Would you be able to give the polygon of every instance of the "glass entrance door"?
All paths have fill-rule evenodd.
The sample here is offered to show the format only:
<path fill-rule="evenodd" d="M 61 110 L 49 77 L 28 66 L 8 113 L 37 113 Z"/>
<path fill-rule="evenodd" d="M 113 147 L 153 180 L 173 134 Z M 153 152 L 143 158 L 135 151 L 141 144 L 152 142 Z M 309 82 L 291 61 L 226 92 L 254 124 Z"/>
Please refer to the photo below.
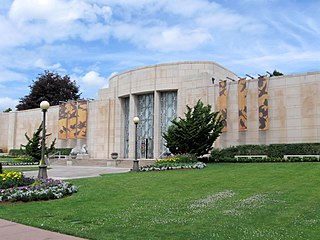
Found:
<path fill-rule="evenodd" d="M 153 158 L 153 150 L 154 134 L 153 136 L 154 130 L 154 98 L 153 94 L 145 94 L 147 95 L 142 95 L 138 96 L 138 116 L 140 120 L 138 126 L 138 152 L 139 158 Z"/>
<path fill-rule="evenodd" d="M 128 158 L 129 152 L 129 102 L 129 98 L 125 98 L 123 101 L 124 115 L 123 121 L 124 127 L 124 158 Z"/>
<path fill-rule="evenodd" d="M 161 120 L 160 125 L 161 123 L 161 136 L 160 155 L 162 155 L 170 151 L 165 147 L 165 140 L 162 136 L 163 133 L 166 132 L 171 124 L 171 120 L 177 117 L 177 93 L 176 91 L 172 91 L 170 92 L 165 92 L 161 93 L 161 112 L 160 116 Z"/>

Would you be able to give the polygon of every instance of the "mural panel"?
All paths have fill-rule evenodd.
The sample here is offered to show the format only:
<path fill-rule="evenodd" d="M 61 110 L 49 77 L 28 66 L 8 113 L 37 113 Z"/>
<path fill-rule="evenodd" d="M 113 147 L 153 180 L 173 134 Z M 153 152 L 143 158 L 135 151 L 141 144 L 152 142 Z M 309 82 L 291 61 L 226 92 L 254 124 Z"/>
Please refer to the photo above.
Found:
<path fill-rule="evenodd" d="M 66 104 L 65 102 L 61 102 L 59 105 L 59 113 L 58 128 L 59 130 L 58 135 L 58 139 L 67 139 L 68 130 L 67 125 L 67 121 L 68 115 L 67 111 Z"/>
<path fill-rule="evenodd" d="M 226 132 L 227 130 L 227 82 L 226 80 L 224 81 L 220 81 L 219 84 L 219 96 L 220 112 L 225 121 L 224 122 L 224 127 L 222 131 L 222 132 Z"/>
<path fill-rule="evenodd" d="M 86 138 L 87 128 L 87 112 L 88 104 L 86 100 L 81 100 L 77 102 L 78 107 L 77 110 L 78 112 L 77 117 L 78 115 L 77 124 L 77 131 L 76 129 L 77 134 L 77 138 L 80 139 Z"/>
<path fill-rule="evenodd" d="M 67 106 L 68 116 L 68 139 L 76 139 L 77 131 L 77 102 L 73 101 L 68 101 L 66 105 Z"/>
<path fill-rule="evenodd" d="M 246 87 L 247 82 L 246 79 L 240 79 L 238 82 L 238 105 L 239 123 L 239 131 L 243 131 L 247 130 L 247 105 L 246 101 L 247 95 L 247 85 Z"/>
<path fill-rule="evenodd" d="M 259 116 L 259 130 L 267 130 L 268 128 L 268 78 L 265 76 L 258 78 L 258 96 Z"/>

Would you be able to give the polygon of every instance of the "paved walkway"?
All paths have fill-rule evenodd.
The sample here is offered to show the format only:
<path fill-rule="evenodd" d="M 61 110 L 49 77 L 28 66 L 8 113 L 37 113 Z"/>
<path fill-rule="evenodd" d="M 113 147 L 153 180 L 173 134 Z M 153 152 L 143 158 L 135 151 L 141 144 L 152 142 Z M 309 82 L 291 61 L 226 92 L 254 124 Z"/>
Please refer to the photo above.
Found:
<path fill-rule="evenodd" d="M 23 225 L 12 222 L 5 220 L 0 219 L 0 239 L 3 240 L 84 240 L 84 239 L 53 232 L 33 227 Z M 50 169 L 48 169 L 48 177 L 51 178 L 63 180 L 68 179 L 95 177 L 103 174 L 122 173 L 127 172 L 131 169 L 125 168 L 103 167 L 79 166 L 50 166 Z M 26 176 L 33 177 L 37 177 L 39 171 L 27 171 L 23 173 Z"/>
<path fill-rule="evenodd" d="M 32 227 L 19 224 L 5 220 L 0 219 L 0 239 L 3 240 L 84 240 L 84 239 L 53 232 L 44 230 L 37 228 Z"/>
<path fill-rule="evenodd" d="M 53 166 L 55 165 L 47 167 L 49 168 L 47 172 L 48 174 L 48 178 L 50 178 L 62 180 L 71 179 L 82 178 L 95 177 L 103 174 L 122 173 L 127 172 L 131 169 L 127 168 L 103 167 L 83 166 Z M 23 174 L 28 177 L 37 177 L 38 175 L 38 171 L 27 171 Z"/>

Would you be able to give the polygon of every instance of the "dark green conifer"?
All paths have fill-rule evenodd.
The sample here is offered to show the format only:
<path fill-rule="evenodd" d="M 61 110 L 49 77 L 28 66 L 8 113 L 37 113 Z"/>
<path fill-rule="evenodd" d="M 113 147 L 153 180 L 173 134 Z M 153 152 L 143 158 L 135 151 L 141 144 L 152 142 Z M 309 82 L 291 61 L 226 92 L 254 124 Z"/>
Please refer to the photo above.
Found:
<path fill-rule="evenodd" d="M 174 154 L 193 154 L 198 157 L 208 153 L 213 147 L 213 143 L 220 135 L 224 126 L 224 121 L 221 115 L 217 112 L 211 112 L 211 105 L 204 106 L 203 102 L 199 100 L 196 105 L 192 108 L 187 105 L 187 111 L 185 114 L 185 119 L 181 118 L 172 120 L 172 125 L 169 127 L 167 132 L 163 134 L 163 137 L 166 141 L 166 147 L 169 148 L 170 152 Z"/>

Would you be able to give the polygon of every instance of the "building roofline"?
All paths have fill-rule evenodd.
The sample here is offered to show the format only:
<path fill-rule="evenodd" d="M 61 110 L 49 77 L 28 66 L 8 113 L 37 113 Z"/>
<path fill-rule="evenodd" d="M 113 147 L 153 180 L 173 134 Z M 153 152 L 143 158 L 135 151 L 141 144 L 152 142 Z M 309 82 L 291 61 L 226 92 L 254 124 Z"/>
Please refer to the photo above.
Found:
<path fill-rule="evenodd" d="M 132 72 L 150 68 L 155 68 L 163 66 L 173 65 L 188 64 L 212 64 L 218 66 L 231 73 L 232 73 L 237 76 L 237 74 L 223 66 L 213 61 L 179 61 L 175 62 L 172 62 L 156 64 L 144 66 L 139 67 L 124 71 L 116 74 L 109 79 L 109 81 L 114 78 L 118 77 L 118 76 Z"/>

